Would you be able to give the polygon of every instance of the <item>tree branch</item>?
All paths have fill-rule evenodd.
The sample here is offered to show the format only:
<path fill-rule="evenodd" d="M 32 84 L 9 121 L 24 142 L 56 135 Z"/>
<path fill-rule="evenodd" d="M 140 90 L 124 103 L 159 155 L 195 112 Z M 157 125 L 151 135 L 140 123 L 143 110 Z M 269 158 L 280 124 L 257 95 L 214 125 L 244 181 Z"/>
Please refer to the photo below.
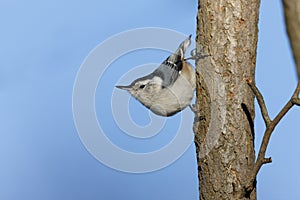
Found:
<path fill-rule="evenodd" d="M 261 112 L 263 116 L 266 123 L 266 128 L 260 148 L 257 159 L 247 184 L 246 185 L 246 192 L 248 193 L 252 191 L 254 187 L 254 183 L 257 175 L 259 171 L 263 164 L 264 164 L 272 162 L 272 158 L 265 158 L 265 155 L 267 147 L 269 143 L 270 138 L 274 130 L 277 125 L 289 110 L 295 105 L 299 105 L 300 97 L 299 99 L 300 85 L 300 80 L 299 80 L 296 88 L 291 98 L 272 121 L 268 122 L 268 115 L 266 107 L 261 94 L 258 89 L 254 84 L 253 82 L 249 81 L 248 82 L 249 85 L 253 91 L 257 99 L 261 109 Z"/>
<path fill-rule="evenodd" d="M 300 106 L 300 99 L 294 99 L 293 102 L 294 104 Z"/>
<path fill-rule="evenodd" d="M 300 35 L 299 31 L 300 21 L 300 1 L 298 0 L 282 0 L 284 11 L 286 27 L 286 29 L 291 46 L 294 59 L 296 66 L 296 67 L 298 74 L 298 80 L 300 80 Z"/>
<path fill-rule="evenodd" d="M 269 117 L 267 109 L 262 95 L 261 93 L 252 80 L 247 80 L 247 82 L 257 99 L 258 103 L 260 107 L 261 113 L 264 120 L 266 126 L 268 126 L 271 122 L 270 117 Z"/>

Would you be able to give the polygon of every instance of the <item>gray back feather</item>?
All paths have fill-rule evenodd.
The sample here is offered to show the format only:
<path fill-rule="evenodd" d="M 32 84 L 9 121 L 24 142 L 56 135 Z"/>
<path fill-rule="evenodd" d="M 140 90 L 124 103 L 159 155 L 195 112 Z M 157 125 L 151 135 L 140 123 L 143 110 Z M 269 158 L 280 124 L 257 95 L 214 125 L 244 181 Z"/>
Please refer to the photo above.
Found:
<path fill-rule="evenodd" d="M 163 62 L 153 73 L 154 76 L 156 76 L 160 77 L 163 81 L 163 87 L 167 87 L 173 84 L 177 79 L 179 75 L 179 73 L 182 69 L 182 63 L 184 60 L 184 55 L 191 42 L 191 35 L 179 45 L 178 49 Z"/>
<path fill-rule="evenodd" d="M 162 85 L 162 87 L 167 87 L 172 85 L 177 79 L 179 75 L 179 73 L 182 69 L 182 65 L 184 61 L 184 55 L 186 50 L 189 46 L 191 42 L 190 39 L 191 39 L 191 35 L 179 45 L 178 49 L 165 60 L 163 62 L 154 72 L 148 75 L 135 80 L 131 85 L 133 85 L 137 82 L 151 79 L 156 76 L 161 78 L 163 80 Z"/>

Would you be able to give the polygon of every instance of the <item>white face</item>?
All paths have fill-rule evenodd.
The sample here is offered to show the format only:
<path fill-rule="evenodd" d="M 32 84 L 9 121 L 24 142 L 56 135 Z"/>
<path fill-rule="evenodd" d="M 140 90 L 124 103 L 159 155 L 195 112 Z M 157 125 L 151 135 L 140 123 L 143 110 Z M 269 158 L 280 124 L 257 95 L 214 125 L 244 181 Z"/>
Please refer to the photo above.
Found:
<path fill-rule="evenodd" d="M 129 93 L 142 103 L 147 106 L 150 106 L 152 103 L 154 99 L 161 90 L 162 80 L 161 78 L 157 77 L 153 77 L 152 79 L 148 79 L 136 81 L 133 82 L 129 90 L 128 89 Z"/>

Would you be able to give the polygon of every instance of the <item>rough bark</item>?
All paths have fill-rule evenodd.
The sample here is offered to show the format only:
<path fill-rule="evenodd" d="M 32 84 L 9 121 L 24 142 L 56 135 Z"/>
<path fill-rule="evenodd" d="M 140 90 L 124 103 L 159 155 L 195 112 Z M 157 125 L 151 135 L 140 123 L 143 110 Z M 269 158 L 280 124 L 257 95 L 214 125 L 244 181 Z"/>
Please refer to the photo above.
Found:
<path fill-rule="evenodd" d="M 253 123 L 254 115 L 254 96 L 245 79 L 254 80 L 258 27 L 259 0 L 198 0 L 197 33 L 197 51 L 209 56 L 198 60 L 196 64 L 197 68 L 197 96 L 196 107 L 199 111 L 199 116 L 195 117 L 194 128 L 198 162 L 198 171 L 200 186 L 200 196 L 201 200 L 219 199 L 256 199 L 256 194 L 255 187 L 251 193 L 247 193 L 245 189 L 248 174 L 250 174 L 253 168 L 255 159 L 254 146 L 254 127 Z"/>
<path fill-rule="evenodd" d="M 289 38 L 291 46 L 293 52 L 293 56 L 296 64 L 296 68 L 298 73 L 298 78 L 300 81 L 300 30 L 300 1 L 298 0 L 283 0 L 284 10 L 285 16 L 286 28 Z"/>

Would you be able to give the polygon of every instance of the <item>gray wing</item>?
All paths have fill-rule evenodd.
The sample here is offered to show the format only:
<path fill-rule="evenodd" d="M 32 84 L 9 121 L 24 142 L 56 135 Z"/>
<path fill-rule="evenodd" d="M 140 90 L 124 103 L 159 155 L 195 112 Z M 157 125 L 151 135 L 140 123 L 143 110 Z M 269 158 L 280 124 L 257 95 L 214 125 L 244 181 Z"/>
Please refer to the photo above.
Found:
<path fill-rule="evenodd" d="M 182 69 L 182 63 L 184 60 L 184 56 L 186 49 L 190 46 L 191 40 L 191 35 L 189 35 L 179 46 L 177 50 L 164 61 L 153 73 L 154 76 L 159 76 L 163 81 L 163 87 L 167 87 L 173 84 L 177 79 L 179 75 L 179 73 Z"/>
<path fill-rule="evenodd" d="M 163 80 L 162 87 L 167 87 L 172 85 L 177 79 L 179 75 L 179 73 L 182 69 L 182 65 L 184 60 L 184 56 L 186 49 L 190 46 L 191 40 L 191 35 L 189 35 L 189 37 L 184 40 L 179 46 L 177 50 L 166 59 L 154 72 L 144 77 L 140 78 L 136 80 L 131 84 L 135 84 L 136 81 L 151 79 L 156 76 L 161 78 Z"/>
<path fill-rule="evenodd" d="M 176 57 L 178 58 L 174 59 L 174 62 L 170 61 L 170 57 L 167 58 L 153 73 L 154 76 L 158 76 L 159 77 L 163 80 L 162 87 L 167 87 L 173 84 L 177 79 L 182 68 L 182 61 L 181 56 L 177 55 Z"/>

